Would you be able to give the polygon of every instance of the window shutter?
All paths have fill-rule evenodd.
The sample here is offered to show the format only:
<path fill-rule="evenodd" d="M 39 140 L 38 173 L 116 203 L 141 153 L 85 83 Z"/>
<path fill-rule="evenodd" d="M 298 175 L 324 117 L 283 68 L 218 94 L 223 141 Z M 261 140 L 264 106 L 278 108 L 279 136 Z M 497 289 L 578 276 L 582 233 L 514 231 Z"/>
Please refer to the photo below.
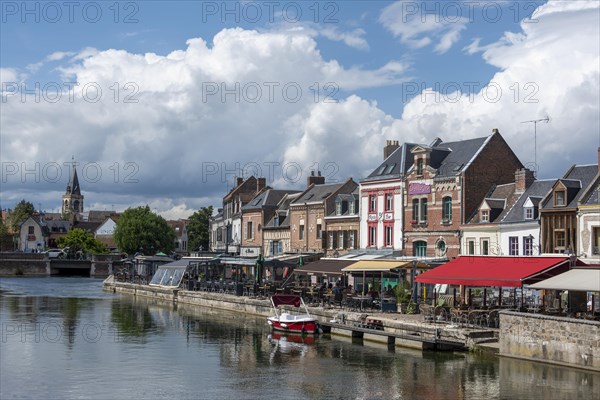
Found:
<path fill-rule="evenodd" d="M 348 247 L 348 239 L 349 231 L 345 230 L 344 232 L 343 230 L 343 249 L 347 249 Z"/>

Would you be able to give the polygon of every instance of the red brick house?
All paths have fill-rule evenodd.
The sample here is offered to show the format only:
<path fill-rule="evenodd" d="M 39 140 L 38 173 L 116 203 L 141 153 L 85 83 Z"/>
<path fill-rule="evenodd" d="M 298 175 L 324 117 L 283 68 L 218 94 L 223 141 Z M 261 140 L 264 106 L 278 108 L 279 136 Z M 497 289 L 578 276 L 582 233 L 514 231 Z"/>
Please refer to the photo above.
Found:
<path fill-rule="evenodd" d="M 418 145 L 412 147 L 413 165 L 407 170 L 405 182 L 404 221 L 405 254 L 420 257 L 454 258 L 460 254 L 460 226 L 468 221 L 478 209 L 492 185 L 497 185 L 513 182 L 515 171 L 524 167 L 496 128 L 491 136 L 446 143 L 437 138 L 430 146 Z"/>

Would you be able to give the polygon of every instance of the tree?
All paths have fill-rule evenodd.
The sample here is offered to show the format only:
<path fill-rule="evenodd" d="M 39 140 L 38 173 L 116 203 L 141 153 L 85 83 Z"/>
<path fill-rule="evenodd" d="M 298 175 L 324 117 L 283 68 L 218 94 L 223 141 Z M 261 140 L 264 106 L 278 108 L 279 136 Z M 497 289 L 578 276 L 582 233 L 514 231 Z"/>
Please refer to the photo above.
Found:
<path fill-rule="evenodd" d="M 18 232 L 22 223 L 34 214 L 35 209 L 32 203 L 22 199 L 15 207 L 13 211 L 10 213 L 9 220 L 9 225 L 10 231 L 14 233 Z"/>
<path fill-rule="evenodd" d="M 208 250 L 209 246 L 209 220 L 213 212 L 213 206 L 203 207 L 190 216 L 187 230 L 188 236 L 188 248 L 194 250 L 198 250 L 201 245 L 203 249 Z"/>
<path fill-rule="evenodd" d="M 114 234 L 115 242 L 121 251 L 131 254 L 138 252 L 150 255 L 155 254 L 160 251 L 168 254 L 175 249 L 175 241 L 176 237 L 174 231 L 161 216 L 151 212 L 148 205 L 140 207 L 127 209 L 121 216 L 117 222 Z"/>
<path fill-rule="evenodd" d="M 80 228 L 74 228 L 67 233 L 67 235 L 60 237 L 57 241 L 57 245 L 60 247 L 69 247 L 71 252 L 76 252 L 81 251 L 87 254 L 101 254 L 108 253 L 107 247 L 101 242 L 94 237 L 92 233 L 86 231 Z"/>

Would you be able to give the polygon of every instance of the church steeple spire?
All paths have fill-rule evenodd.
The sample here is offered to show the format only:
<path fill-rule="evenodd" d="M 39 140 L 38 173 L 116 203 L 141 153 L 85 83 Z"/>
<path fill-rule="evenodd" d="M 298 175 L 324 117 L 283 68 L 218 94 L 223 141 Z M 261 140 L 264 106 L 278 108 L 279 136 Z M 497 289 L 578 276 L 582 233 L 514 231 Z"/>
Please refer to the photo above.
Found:
<path fill-rule="evenodd" d="M 72 173 L 68 184 L 66 189 L 66 193 L 65 194 L 77 195 L 81 195 L 79 183 L 76 168 L 76 164 L 73 156 L 72 161 Z"/>
<path fill-rule="evenodd" d="M 62 197 L 62 214 L 77 214 L 83 212 L 83 200 L 84 196 L 81 195 L 81 191 L 77 174 L 76 167 L 76 163 L 73 156 L 72 159 L 72 172 L 69 181 L 67 185 L 65 194 Z"/>

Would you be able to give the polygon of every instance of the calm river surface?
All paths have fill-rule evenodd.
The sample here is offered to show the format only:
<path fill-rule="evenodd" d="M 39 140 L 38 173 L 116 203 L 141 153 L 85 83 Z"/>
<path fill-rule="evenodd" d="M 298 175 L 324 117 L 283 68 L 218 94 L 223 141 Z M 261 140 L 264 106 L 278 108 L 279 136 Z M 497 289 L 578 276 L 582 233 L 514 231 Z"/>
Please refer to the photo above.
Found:
<path fill-rule="evenodd" d="M 0 278 L 0 322 L 2 326 L 0 349 L 0 399 L 189 399 L 516 399 L 600 399 L 600 374 L 509 359 L 463 354 L 431 353 L 357 343 L 336 337 L 322 336 L 309 343 L 296 343 L 294 336 L 282 341 L 271 337 L 264 318 L 245 317 L 237 314 L 207 312 L 188 306 L 158 302 L 102 292 L 100 280 L 85 278 Z"/>

